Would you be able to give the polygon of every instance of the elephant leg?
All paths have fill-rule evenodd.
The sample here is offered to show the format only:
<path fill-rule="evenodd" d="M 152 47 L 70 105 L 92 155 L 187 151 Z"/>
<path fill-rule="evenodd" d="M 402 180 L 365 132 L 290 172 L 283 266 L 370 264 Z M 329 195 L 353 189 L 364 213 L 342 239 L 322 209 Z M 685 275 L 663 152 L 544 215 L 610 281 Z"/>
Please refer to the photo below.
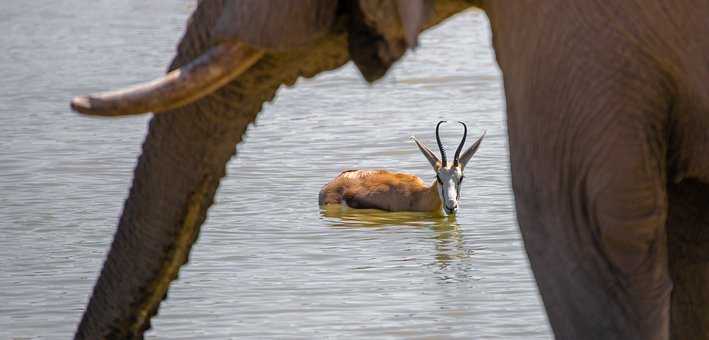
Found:
<path fill-rule="evenodd" d="M 520 2 L 513 12 L 499 2 L 485 2 L 492 28 L 496 57 L 502 71 L 506 96 L 512 180 L 518 221 L 525 246 L 553 331 L 558 339 L 669 339 L 671 283 L 668 265 L 666 223 L 668 206 L 667 183 L 668 117 L 673 98 L 667 75 L 659 70 L 657 62 L 632 42 L 610 30 L 578 20 L 578 6 L 567 2 Z"/>
<path fill-rule="evenodd" d="M 660 160 L 643 156 L 641 145 L 620 144 L 617 140 L 615 145 L 593 150 L 575 149 L 575 155 L 565 155 L 568 159 L 555 160 L 553 155 L 540 153 L 534 155 L 537 160 L 565 162 L 579 162 L 581 168 L 565 169 L 569 164 L 540 171 L 529 170 L 544 167 L 528 162 L 513 161 L 513 179 L 519 223 L 529 257 L 553 330 L 559 339 L 668 339 L 671 282 L 668 271 L 665 227 L 666 211 L 666 198 Z M 513 150 L 521 146 L 512 144 Z"/>
<path fill-rule="evenodd" d="M 642 59 L 621 74 L 581 55 L 569 57 L 555 63 L 537 59 L 532 63 L 511 58 L 512 53 L 526 48 L 519 47 L 512 52 L 500 47 L 497 57 L 503 71 L 507 102 L 512 181 L 519 225 L 534 274 L 554 333 L 560 339 L 665 339 L 669 338 L 671 280 L 668 267 L 666 233 L 667 203 L 666 180 L 667 93 L 655 75 L 642 72 Z M 507 41 L 497 39 L 498 47 Z M 536 49 L 546 51 L 546 45 Z"/>
<path fill-rule="evenodd" d="M 535 172 L 529 177 L 529 169 L 535 166 L 528 163 L 513 162 L 513 177 L 519 223 L 529 257 L 553 329 L 558 339 L 667 339 L 668 332 L 671 283 L 667 267 L 667 251 L 665 231 L 666 201 L 661 173 L 646 170 L 658 167 L 629 149 L 615 157 L 587 163 L 590 170 L 566 173 L 561 168 L 551 169 L 545 173 Z M 534 187 L 542 183 L 546 188 Z M 541 159 L 550 159 L 537 153 Z"/>
<path fill-rule="evenodd" d="M 686 179 L 679 183 L 669 185 L 669 212 L 667 225 L 669 254 L 669 264 L 674 286 L 672 294 L 671 323 L 671 334 L 673 339 L 709 339 L 709 206 L 709 185 L 693 180 Z"/>

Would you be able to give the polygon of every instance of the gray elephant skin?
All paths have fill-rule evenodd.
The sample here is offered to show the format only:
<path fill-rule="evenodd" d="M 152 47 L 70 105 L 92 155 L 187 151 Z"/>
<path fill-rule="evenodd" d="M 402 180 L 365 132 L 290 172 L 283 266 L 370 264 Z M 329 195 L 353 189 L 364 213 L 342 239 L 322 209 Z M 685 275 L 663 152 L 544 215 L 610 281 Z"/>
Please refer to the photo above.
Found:
<path fill-rule="evenodd" d="M 254 1 L 202 0 L 192 15 L 166 78 L 135 89 L 77 97 L 71 107 L 86 114 L 113 115 L 155 112 L 135 172 L 133 183 L 109 253 L 75 338 L 141 338 L 198 236 L 226 166 L 251 121 L 282 85 L 354 62 L 366 80 L 375 82 L 409 49 L 416 46 L 418 33 L 471 6 L 485 10 L 492 28 L 494 48 L 504 81 L 513 187 L 518 220 L 524 242 L 554 334 L 560 339 L 709 339 L 709 154 L 709 1 L 620 0 L 616 1 L 564 0 L 530 1 L 397 0 L 320 0 Z"/>

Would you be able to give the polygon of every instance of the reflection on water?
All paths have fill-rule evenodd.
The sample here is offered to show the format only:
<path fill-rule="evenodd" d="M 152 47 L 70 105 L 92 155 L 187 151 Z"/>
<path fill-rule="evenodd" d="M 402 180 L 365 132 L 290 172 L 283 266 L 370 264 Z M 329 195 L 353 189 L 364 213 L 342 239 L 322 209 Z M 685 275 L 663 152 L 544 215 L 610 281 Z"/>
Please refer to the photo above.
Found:
<path fill-rule="evenodd" d="M 517 230 L 510 187 L 501 81 L 490 50 L 488 25 L 480 12 L 469 12 L 422 36 L 421 46 L 393 68 L 388 77 L 373 85 L 365 84 L 352 65 L 282 90 L 248 132 L 228 170 L 196 245 L 147 335 L 147 339 L 310 338 L 454 338 L 545 339 L 551 337 Z M 193 3 L 180 1 L 0 1 L 0 75 L 0 270 L 0 338 L 71 338 L 108 249 L 146 129 L 147 116 L 118 119 L 90 119 L 69 112 L 68 99 L 75 95 L 109 89 L 157 77 L 167 66 Z M 488 135 L 466 170 L 462 206 L 455 217 L 373 211 L 321 210 L 316 202 L 320 187 L 344 169 L 377 168 L 409 172 L 433 182 L 431 167 L 407 138 L 413 134 L 432 146 L 436 120 L 465 120 L 473 137 L 486 128 Z M 456 146 L 460 132 L 455 126 L 442 128 L 444 143 Z"/>
<path fill-rule="evenodd" d="M 442 269 L 446 267 L 449 262 L 466 257 L 474 253 L 473 249 L 465 249 L 462 235 L 455 215 L 446 216 L 442 213 L 420 212 L 390 212 L 374 209 L 354 209 L 341 205 L 326 205 L 321 207 L 320 213 L 332 228 L 370 228 L 405 227 L 424 228 L 431 231 L 435 247 L 435 259 Z"/>
<path fill-rule="evenodd" d="M 434 248 L 433 256 L 436 264 L 440 270 L 444 272 L 451 262 L 464 260 L 475 254 L 476 250 L 484 250 L 484 247 L 472 248 L 467 248 L 463 239 L 463 235 L 455 215 L 446 216 L 442 213 L 420 212 L 390 212 L 374 209 L 354 209 L 341 205 L 332 205 L 321 206 L 320 212 L 323 219 L 327 221 L 330 227 L 337 228 L 400 228 L 412 227 L 425 230 L 430 234 L 431 244 Z M 459 271 L 454 278 L 445 274 L 439 277 L 442 281 L 458 280 L 462 277 L 473 278 Z M 408 261 L 412 259 L 404 258 L 400 261 Z"/>
<path fill-rule="evenodd" d="M 455 225 L 455 215 L 446 218 L 442 213 L 426 212 L 388 212 L 376 209 L 353 209 L 343 205 L 329 204 L 320 207 L 322 217 L 334 227 L 376 227 L 399 226 L 411 226 L 415 227 L 432 226 Z"/>

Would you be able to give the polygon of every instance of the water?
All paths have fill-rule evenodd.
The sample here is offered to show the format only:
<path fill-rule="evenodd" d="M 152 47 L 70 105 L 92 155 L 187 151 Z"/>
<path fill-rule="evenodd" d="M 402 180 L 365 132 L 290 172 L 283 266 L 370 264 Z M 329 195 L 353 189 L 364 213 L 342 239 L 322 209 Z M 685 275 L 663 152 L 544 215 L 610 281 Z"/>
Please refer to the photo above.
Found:
<path fill-rule="evenodd" d="M 365 84 L 352 65 L 282 90 L 274 103 L 267 105 L 231 163 L 197 244 L 146 337 L 153 339 L 296 338 L 456 338 L 546 339 L 550 333 L 516 226 L 509 177 L 503 97 L 500 76 L 492 55 L 488 25 L 483 14 L 472 10 L 423 35 L 420 48 L 395 67 L 386 78 L 372 86 Z M 68 111 L 71 96 L 141 82 L 163 73 L 194 3 L 179 1 L 36 1 L 4 0 L 0 6 L 0 148 L 0 338 L 68 338 L 73 333 L 102 264 L 131 181 L 132 171 L 146 130 L 147 116 L 118 119 L 89 119 Z M 316 196 L 321 186 L 345 168 L 383 168 L 411 172 L 433 182 L 433 171 L 407 136 L 414 134 L 434 147 L 433 129 L 438 119 L 468 121 L 471 141 L 486 128 L 488 136 L 466 170 L 462 207 L 456 218 L 441 218 L 420 214 L 319 210 Z M 454 149 L 461 130 L 452 124 L 442 128 L 445 142 Z"/>

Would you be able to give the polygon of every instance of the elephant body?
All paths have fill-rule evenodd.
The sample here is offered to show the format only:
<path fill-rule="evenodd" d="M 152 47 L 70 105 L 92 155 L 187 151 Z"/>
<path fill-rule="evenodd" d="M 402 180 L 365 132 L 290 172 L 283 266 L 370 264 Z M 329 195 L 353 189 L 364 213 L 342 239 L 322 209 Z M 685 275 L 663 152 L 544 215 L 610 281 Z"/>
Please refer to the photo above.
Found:
<path fill-rule="evenodd" d="M 409 48 L 415 46 L 415 34 L 474 4 L 485 10 L 490 20 L 496 56 L 503 75 L 506 98 L 513 188 L 519 224 L 531 264 L 554 332 L 559 339 L 709 339 L 709 296 L 705 291 L 709 277 L 709 208 L 708 104 L 709 1 L 628 0 L 609 2 L 587 1 L 442 1 L 339 1 L 336 7 L 321 1 L 308 1 L 317 13 L 295 12 L 299 20 L 290 44 L 277 39 L 278 35 L 249 35 L 254 25 L 228 24 L 244 19 L 237 12 L 248 7 L 241 1 L 212 0 L 200 2 L 179 45 L 171 70 L 189 63 L 220 41 L 243 39 L 268 52 L 255 65 L 217 91 L 190 104 L 153 117 L 116 235 L 76 338 L 141 337 L 197 237 L 227 163 L 264 102 L 272 98 L 281 84 L 293 84 L 299 76 L 308 77 L 340 66 L 353 59 L 367 80 L 376 80 Z M 254 23 L 270 23 L 258 16 L 282 18 L 278 26 L 291 18 L 266 5 L 252 10 Z"/>
<path fill-rule="evenodd" d="M 703 79 L 709 79 L 709 64 L 699 56 L 709 55 L 709 40 L 698 32 L 709 32 L 708 2 L 676 3 L 633 1 L 607 3 L 548 1 L 542 3 L 519 1 L 513 10 L 493 1 L 486 8 L 494 33 L 493 43 L 504 78 L 507 107 L 512 179 L 520 228 L 555 333 L 563 338 L 619 338 L 667 339 L 672 318 L 673 339 L 699 339 L 709 334 L 706 299 L 696 294 L 708 286 L 700 268 L 687 264 L 707 256 L 709 252 L 700 250 L 701 238 L 693 239 L 696 259 L 680 259 L 686 244 L 668 244 L 668 235 L 696 230 L 708 220 L 694 216 L 668 223 L 674 202 L 682 201 L 681 209 L 701 210 L 709 201 L 701 199 L 709 195 L 704 184 L 709 178 L 709 158 L 699 150 L 709 150 L 709 87 Z M 690 198 L 673 194 L 672 187 L 687 187 L 700 194 Z"/>

